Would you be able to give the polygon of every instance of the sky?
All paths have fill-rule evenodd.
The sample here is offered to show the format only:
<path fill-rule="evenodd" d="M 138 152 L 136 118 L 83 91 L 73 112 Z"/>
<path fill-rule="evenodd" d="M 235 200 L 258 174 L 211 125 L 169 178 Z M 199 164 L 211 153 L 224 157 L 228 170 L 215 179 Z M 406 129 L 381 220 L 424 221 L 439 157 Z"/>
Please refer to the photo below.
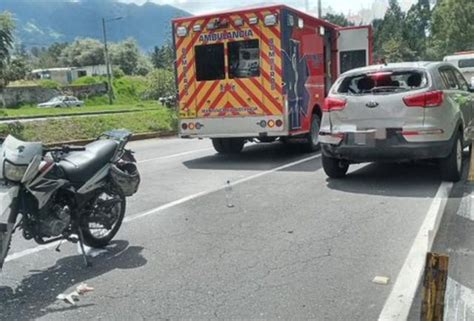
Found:
<path fill-rule="evenodd" d="M 258 4 L 281 3 L 303 10 L 305 9 L 305 0 L 281 0 L 277 1 L 273 0 L 121 0 L 119 1 L 130 3 L 142 4 L 147 1 L 154 2 L 158 4 L 169 4 L 189 12 L 193 14 L 197 14 L 223 10 L 244 6 L 253 6 Z M 362 9 L 371 9 L 373 4 L 386 5 L 389 0 L 322 0 L 322 7 L 326 8 L 330 6 L 335 12 L 347 14 L 350 13 L 356 13 Z M 404 10 L 406 10 L 415 0 L 398 0 Z M 311 11 L 317 11 L 317 0 L 308 0 Z"/>

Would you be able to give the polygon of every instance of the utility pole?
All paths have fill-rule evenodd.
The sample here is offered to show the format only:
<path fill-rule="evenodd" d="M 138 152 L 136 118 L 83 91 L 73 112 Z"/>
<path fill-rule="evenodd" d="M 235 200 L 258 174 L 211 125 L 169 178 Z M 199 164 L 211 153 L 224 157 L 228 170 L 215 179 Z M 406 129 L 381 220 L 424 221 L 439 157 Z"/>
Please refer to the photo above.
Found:
<path fill-rule="evenodd" d="M 119 17 L 115 18 L 109 19 L 102 18 L 103 37 L 104 39 L 104 53 L 106 66 L 108 85 L 108 90 L 109 104 L 112 105 L 113 103 L 113 99 L 114 93 L 113 95 L 112 79 L 112 75 L 108 50 L 107 40 L 106 23 L 107 22 L 118 20 L 122 19 L 124 17 Z"/>
<path fill-rule="evenodd" d="M 318 1 L 318 18 L 321 18 L 322 16 L 322 6 L 321 2 L 323 1 L 319 0 Z"/>

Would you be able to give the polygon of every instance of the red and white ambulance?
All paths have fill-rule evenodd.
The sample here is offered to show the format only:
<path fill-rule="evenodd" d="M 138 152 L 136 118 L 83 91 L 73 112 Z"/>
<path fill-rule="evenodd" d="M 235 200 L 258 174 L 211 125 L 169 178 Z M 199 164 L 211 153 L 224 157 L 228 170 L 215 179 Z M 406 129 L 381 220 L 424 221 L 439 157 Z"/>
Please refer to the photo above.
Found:
<path fill-rule="evenodd" d="M 180 136 L 186 138 L 211 138 L 215 149 L 221 153 L 235 153 L 241 151 L 246 141 L 270 142 L 276 139 L 289 140 L 294 137 L 304 141 L 309 151 L 319 148 L 318 135 L 324 99 L 330 87 L 339 74 L 353 68 L 364 66 L 372 63 L 372 31 L 370 26 L 341 27 L 283 5 L 277 5 L 180 18 L 172 21 L 173 39 L 176 52 L 176 61 L 175 65 L 178 93 Z"/>

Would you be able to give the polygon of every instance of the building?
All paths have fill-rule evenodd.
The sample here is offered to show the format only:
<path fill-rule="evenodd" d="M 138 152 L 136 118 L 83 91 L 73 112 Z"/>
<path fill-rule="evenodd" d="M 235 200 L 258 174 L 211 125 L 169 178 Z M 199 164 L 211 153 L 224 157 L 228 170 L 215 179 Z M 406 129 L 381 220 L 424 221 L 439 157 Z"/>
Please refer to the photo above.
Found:
<path fill-rule="evenodd" d="M 33 78 L 38 79 L 47 79 L 55 81 L 61 84 L 66 85 L 71 83 L 75 80 L 82 77 L 89 76 L 103 76 L 107 75 L 107 70 L 106 65 L 93 65 L 95 66 L 72 67 L 53 68 L 43 69 L 36 69 L 32 71 Z"/>

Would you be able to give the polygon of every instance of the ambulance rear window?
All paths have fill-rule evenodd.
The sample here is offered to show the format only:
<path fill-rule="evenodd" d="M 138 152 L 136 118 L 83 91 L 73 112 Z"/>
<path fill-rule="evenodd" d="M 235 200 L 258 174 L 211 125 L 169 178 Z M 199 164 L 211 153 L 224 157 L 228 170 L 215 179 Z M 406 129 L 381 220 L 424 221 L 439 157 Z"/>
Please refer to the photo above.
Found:
<path fill-rule="evenodd" d="M 229 78 L 243 78 L 256 77 L 260 76 L 260 59 L 259 40 L 246 40 L 244 41 L 237 41 L 228 43 L 229 61 L 228 63 L 229 67 Z"/>
<path fill-rule="evenodd" d="M 195 46 L 196 77 L 197 81 L 205 81 L 225 79 L 225 72 L 224 49 L 224 44 L 213 44 L 209 45 L 205 45 Z"/>

